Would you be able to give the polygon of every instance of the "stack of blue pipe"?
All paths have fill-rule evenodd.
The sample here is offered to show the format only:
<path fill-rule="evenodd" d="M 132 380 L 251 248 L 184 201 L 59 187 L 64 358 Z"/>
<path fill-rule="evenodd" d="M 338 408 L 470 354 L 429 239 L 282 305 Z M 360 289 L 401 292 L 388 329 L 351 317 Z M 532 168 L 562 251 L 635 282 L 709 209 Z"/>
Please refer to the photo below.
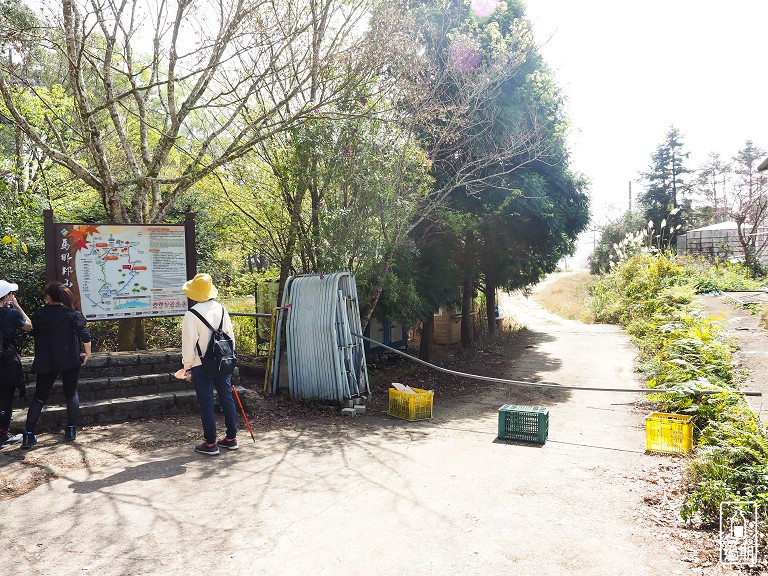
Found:
<path fill-rule="evenodd" d="M 288 373 L 289 393 L 295 397 L 343 402 L 347 400 L 368 396 L 370 392 L 363 343 L 359 338 L 354 338 L 351 333 L 362 334 L 361 323 L 355 279 L 348 271 L 324 275 L 310 275 L 292 276 L 287 280 L 281 306 L 291 306 L 287 311 L 281 311 L 277 323 L 277 335 L 285 325 L 285 348 Z M 275 349 L 271 390 L 275 393 L 278 387 L 279 364 L 282 353 L 279 337 Z"/>

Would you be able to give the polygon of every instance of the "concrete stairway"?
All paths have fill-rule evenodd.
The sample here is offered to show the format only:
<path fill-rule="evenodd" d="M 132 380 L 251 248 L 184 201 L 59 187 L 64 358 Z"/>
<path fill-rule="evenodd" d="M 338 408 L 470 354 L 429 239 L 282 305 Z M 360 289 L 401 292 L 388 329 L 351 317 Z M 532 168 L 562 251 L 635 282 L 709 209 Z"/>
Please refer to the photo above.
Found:
<path fill-rule="evenodd" d="M 79 425 L 103 424 L 197 410 L 197 403 L 193 383 L 177 379 L 172 374 L 181 368 L 181 351 L 176 349 L 135 352 L 95 354 L 81 371 L 78 388 L 81 407 Z M 38 426 L 39 430 L 62 429 L 66 424 L 66 409 L 61 380 L 57 379 L 42 413 Z M 27 386 L 27 405 L 20 399 L 15 400 L 12 424 L 13 430 L 23 430 L 26 417 L 26 409 L 34 394 L 35 388 L 35 375 L 30 372 L 32 358 L 22 358 Z M 242 396 L 243 391 L 240 387 L 239 370 L 233 375 L 233 381 Z"/>

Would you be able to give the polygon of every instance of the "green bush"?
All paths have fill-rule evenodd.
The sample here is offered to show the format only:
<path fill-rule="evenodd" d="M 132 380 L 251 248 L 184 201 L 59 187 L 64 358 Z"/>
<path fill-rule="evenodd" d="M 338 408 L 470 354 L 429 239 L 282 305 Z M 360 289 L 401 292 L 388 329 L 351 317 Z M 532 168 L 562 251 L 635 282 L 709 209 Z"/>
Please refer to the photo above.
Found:
<path fill-rule="evenodd" d="M 686 256 L 681 259 L 688 271 L 689 277 L 688 282 L 695 287 L 696 293 L 701 294 L 743 290 L 755 290 L 761 287 L 761 282 L 751 276 L 751 271 L 743 265 L 726 262 L 713 263 L 701 257 Z"/>
<path fill-rule="evenodd" d="M 237 352 L 242 357 L 253 357 L 267 354 L 268 343 L 260 342 L 257 335 L 257 319 L 252 317 L 232 316 L 232 320 Z M 255 309 L 255 302 L 253 296 L 247 296 L 238 298 L 228 298 L 224 303 L 230 313 L 254 313 Z"/>
<path fill-rule="evenodd" d="M 713 422 L 701 433 L 697 458 L 692 463 L 687 474 L 692 489 L 681 511 L 681 516 L 688 521 L 698 515 L 704 523 L 713 524 L 718 520 L 720 503 L 724 501 L 755 501 L 765 521 L 765 509 L 768 502 L 768 434 L 754 413 L 743 406 L 730 406 L 723 411 L 723 420 Z"/>
<path fill-rule="evenodd" d="M 700 379 L 704 379 L 719 386 L 732 384 L 732 346 L 725 340 L 719 325 L 711 318 L 686 306 L 673 311 L 669 314 L 668 321 L 662 324 L 652 323 L 653 330 L 647 330 L 641 340 L 642 358 L 648 358 L 645 371 L 649 376 L 648 386 L 652 387 L 663 386 Z"/>
<path fill-rule="evenodd" d="M 698 448 L 696 457 L 688 469 L 689 494 L 680 513 L 687 521 L 696 518 L 707 524 L 718 519 L 720 502 L 750 500 L 768 504 L 768 432 L 737 391 L 732 360 L 733 347 L 715 319 L 692 307 L 694 294 L 759 288 L 760 284 L 743 265 L 713 264 L 701 258 L 678 258 L 663 254 L 638 254 L 618 264 L 593 287 L 591 305 L 597 321 L 621 323 L 640 349 L 640 368 L 647 378 L 647 387 L 667 390 L 649 398 L 661 404 L 663 411 L 693 415 Z M 763 521 L 768 520 L 768 508 L 760 506 Z"/>
<path fill-rule="evenodd" d="M 181 344 L 181 316 L 172 317 L 143 318 L 143 323 L 147 349 L 179 348 Z M 106 321 L 94 321 L 88 322 L 88 328 L 92 338 L 93 352 L 106 352 L 118 350 L 118 322 L 113 320 Z"/>

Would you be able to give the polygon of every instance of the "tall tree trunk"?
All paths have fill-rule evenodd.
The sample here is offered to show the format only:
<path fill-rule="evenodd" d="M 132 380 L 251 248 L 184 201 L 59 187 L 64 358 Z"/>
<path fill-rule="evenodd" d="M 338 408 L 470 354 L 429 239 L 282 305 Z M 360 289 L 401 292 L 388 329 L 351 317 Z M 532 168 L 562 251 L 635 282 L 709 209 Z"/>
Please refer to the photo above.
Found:
<path fill-rule="evenodd" d="M 118 321 L 118 351 L 146 350 L 146 343 L 144 325 L 141 318 L 123 318 Z"/>
<path fill-rule="evenodd" d="M 136 330 L 135 342 L 137 350 L 146 350 L 147 348 L 146 344 L 145 321 L 142 317 L 136 320 L 137 325 Z"/>
<path fill-rule="evenodd" d="M 323 253 L 321 240 L 320 221 L 320 214 L 322 198 L 318 181 L 317 166 L 317 157 L 313 154 L 309 163 L 309 172 L 308 183 L 311 205 L 311 215 L 310 226 L 312 241 L 307 243 L 306 250 L 310 268 L 315 272 L 332 272 L 332 270 L 318 270 L 318 262 Z"/>
<path fill-rule="evenodd" d="M 21 130 L 16 128 L 14 135 L 15 145 L 15 165 L 16 163 L 14 178 L 11 179 L 11 184 L 12 192 L 15 193 L 17 199 L 21 199 L 26 195 L 28 183 L 24 162 L 23 151 L 23 134 Z"/>
<path fill-rule="evenodd" d="M 283 256 L 281 260 L 278 290 L 278 303 L 281 302 L 286 282 L 291 270 L 291 266 L 300 229 L 301 212 L 303 200 L 306 193 L 306 187 L 303 182 L 300 182 L 292 202 L 290 218 L 291 222 L 288 236 Z"/>
<path fill-rule="evenodd" d="M 434 336 L 434 314 L 430 313 L 425 321 L 423 321 L 422 326 L 421 337 L 419 351 L 419 358 L 427 362 L 431 362 L 431 354 Z"/>
<path fill-rule="evenodd" d="M 488 321 L 488 335 L 491 336 L 494 334 L 496 327 L 496 318 L 495 314 L 496 306 L 496 302 L 495 298 L 496 292 L 496 286 L 486 279 L 485 289 L 484 289 L 486 304 L 486 314 Z"/>
<path fill-rule="evenodd" d="M 463 347 L 469 347 L 472 342 L 472 301 L 473 289 L 472 274 L 467 272 L 464 279 L 463 285 L 461 315 L 461 342 Z"/>
<path fill-rule="evenodd" d="M 465 265 L 462 292 L 461 315 L 461 325 L 460 329 L 462 346 L 466 348 L 471 345 L 473 338 L 472 320 L 473 282 L 474 272 L 473 265 L 475 261 L 475 246 L 476 242 L 471 230 L 465 231 L 464 246 L 464 261 Z"/>

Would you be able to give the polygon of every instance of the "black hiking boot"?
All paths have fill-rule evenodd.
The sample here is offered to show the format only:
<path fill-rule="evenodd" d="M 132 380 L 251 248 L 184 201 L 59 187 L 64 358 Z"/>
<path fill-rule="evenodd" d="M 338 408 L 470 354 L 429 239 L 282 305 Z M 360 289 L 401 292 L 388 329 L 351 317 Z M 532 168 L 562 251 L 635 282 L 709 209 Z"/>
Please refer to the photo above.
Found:
<path fill-rule="evenodd" d="M 21 449 L 29 449 L 37 443 L 37 439 L 34 433 L 28 432 L 24 432 L 23 435 Z"/>

